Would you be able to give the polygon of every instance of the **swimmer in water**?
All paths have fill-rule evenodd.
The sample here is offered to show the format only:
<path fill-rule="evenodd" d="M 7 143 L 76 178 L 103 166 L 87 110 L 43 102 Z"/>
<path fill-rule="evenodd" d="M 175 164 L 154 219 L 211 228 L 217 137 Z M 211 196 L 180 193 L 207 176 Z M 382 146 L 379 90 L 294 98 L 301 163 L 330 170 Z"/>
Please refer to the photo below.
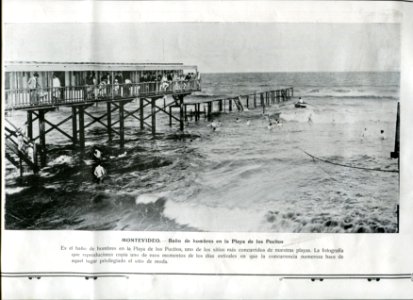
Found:
<path fill-rule="evenodd" d="M 240 118 L 237 117 L 235 121 L 238 123 L 241 121 Z"/>
<path fill-rule="evenodd" d="M 93 152 L 93 156 L 95 160 L 100 161 L 102 158 L 102 152 L 97 148 L 95 148 Z"/>
<path fill-rule="evenodd" d="M 312 115 L 311 112 L 308 118 L 308 123 L 311 125 L 313 123 L 312 116 Z"/>
<path fill-rule="evenodd" d="M 384 130 L 381 130 L 380 133 L 380 138 L 381 140 L 385 140 L 385 137 Z"/>
<path fill-rule="evenodd" d="M 270 131 L 272 131 L 273 127 L 274 129 L 272 122 L 269 122 L 269 126 L 268 124 L 267 129 Z"/>
<path fill-rule="evenodd" d="M 247 126 L 250 126 L 251 124 L 250 120 L 249 119 L 246 123 Z"/>
<path fill-rule="evenodd" d="M 362 140 L 366 138 L 367 136 L 367 128 L 364 128 L 364 129 L 361 134 L 361 138 Z"/>
<path fill-rule="evenodd" d="M 216 131 L 218 127 L 218 124 L 214 121 L 213 121 L 207 126 L 211 127 L 212 131 Z"/>

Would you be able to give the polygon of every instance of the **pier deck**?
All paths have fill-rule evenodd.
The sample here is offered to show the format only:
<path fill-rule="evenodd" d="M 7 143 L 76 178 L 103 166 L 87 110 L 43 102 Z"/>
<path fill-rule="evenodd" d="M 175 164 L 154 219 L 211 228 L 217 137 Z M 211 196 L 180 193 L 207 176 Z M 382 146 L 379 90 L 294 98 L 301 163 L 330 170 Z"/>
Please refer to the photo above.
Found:
<path fill-rule="evenodd" d="M 239 111 L 261 107 L 265 113 L 266 107 L 289 100 L 293 95 L 293 88 L 291 87 L 221 99 L 217 99 L 197 101 L 184 101 L 184 97 L 194 92 L 201 90 L 200 82 L 195 79 L 190 81 L 178 81 L 165 84 L 161 82 L 147 82 L 134 84 L 106 85 L 101 87 L 89 86 L 54 88 L 36 90 L 22 89 L 8 90 L 5 94 L 5 111 L 25 110 L 27 114 L 26 129 L 26 135 L 28 142 L 34 144 L 37 154 L 34 158 L 26 157 L 22 151 L 17 151 L 16 141 L 9 143 L 7 149 L 7 157 L 15 166 L 17 157 L 21 168 L 23 162 L 35 172 L 47 164 L 47 154 L 46 135 L 54 130 L 68 138 L 74 146 L 79 147 L 82 152 L 85 147 L 86 129 L 95 123 L 105 127 L 109 140 L 118 134 L 120 147 L 124 148 L 125 138 L 125 130 L 124 123 L 126 118 L 131 117 L 138 121 L 137 125 L 141 130 L 148 128 L 156 135 L 156 115 L 163 112 L 169 116 L 169 125 L 173 126 L 173 120 L 179 122 L 179 129 L 183 131 L 188 118 L 198 121 L 202 115 L 209 119 L 216 113 Z M 45 116 L 61 106 L 71 107 L 71 113 L 55 125 Z M 88 111 L 95 103 L 106 104 L 106 112 L 99 117 Z M 124 107 L 135 99 L 140 104 L 131 110 Z M 8 137 L 17 137 L 17 129 L 10 126 Z M 71 133 L 62 129 L 62 125 L 71 121 Z M 36 120 L 38 124 L 38 135 L 34 137 L 34 127 Z M 118 120 L 113 120 L 113 113 L 117 111 Z M 166 101 L 167 96 L 173 98 Z M 175 109 L 180 110 L 177 114 Z"/>

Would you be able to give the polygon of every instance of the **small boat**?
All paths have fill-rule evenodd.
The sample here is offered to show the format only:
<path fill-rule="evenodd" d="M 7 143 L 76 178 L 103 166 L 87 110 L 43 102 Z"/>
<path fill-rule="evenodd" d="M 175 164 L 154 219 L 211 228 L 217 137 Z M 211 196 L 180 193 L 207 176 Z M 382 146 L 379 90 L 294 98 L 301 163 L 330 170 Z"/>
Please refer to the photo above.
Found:
<path fill-rule="evenodd" d="M 306 108 L 306 106 L 307 108 L 306 103 L 301 103 L 297 102 L 294 104 L 295 108 Z"/>

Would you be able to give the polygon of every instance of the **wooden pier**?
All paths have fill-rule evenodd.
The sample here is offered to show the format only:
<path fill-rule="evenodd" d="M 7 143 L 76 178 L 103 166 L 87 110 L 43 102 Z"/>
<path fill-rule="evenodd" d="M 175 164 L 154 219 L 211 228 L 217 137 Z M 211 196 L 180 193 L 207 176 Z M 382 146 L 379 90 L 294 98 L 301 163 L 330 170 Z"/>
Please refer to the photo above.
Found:
<path fill-rule="evenodd" d="M 12 112 L 17 110 L 26 112 L 25 129 L 18 129 L 9 119 L 6 125 L 6 158 L 23 173 L 23 163 L 36 173 L 41 167 L 47 166 L 47 146 L 48 136 L 53 133 L 59 133 L 68 139 L 72 145 L 82 152 L 85 148 L 87 136 L 87 129 L 96 124 L 104 127 L 109 141 L 113 141 L 116 135 L 121 149 L 125 144 L 125 120 L 129 118 L 136 120 L 136 126 L 142 130 L 149 129 L 154 136 L 157 132 L 157 115 L 161 113 L 167 115 L 170 127 L 178 123 L 180 131 L 184 130 L 186 122 L 190 119 L 196 122 L 200 120 L 202 116 L 207 119 L 211 118 L 213 114 L 259 108 L 265 112 L 266 107 L 289 100 L 293 95 L 293 88 L 289 87 L 270 91 L 260 92 L 230 98 L 191 102 L 183 99 L 194 92 L 202 90 L 199 78 L 192 78 L 188 80 L 156 81 L 148 81 L 136 83 L 125 83 L 111 82 L 103 86 L 73 85 L 67 85 L 63 87 L 47 87 L 34 91 L 30 88 L 14 89 L 6 89 L 4 102 L 6 112 Z M 58 122 L 53 124 L 53 114 L 61 107 L 66 107 L 67 116 Z M 100 115 L 96 115 L 95 105 L 105 105 L 104 113 L 100 108 Z M 33 148 L 33 152 L 29 155 L 25 150 L 29 146 Z M 182 65 L 172 66 L 178 70 L 184 69 Z M 170 69 L 170 66 L 162 66 Z"/>

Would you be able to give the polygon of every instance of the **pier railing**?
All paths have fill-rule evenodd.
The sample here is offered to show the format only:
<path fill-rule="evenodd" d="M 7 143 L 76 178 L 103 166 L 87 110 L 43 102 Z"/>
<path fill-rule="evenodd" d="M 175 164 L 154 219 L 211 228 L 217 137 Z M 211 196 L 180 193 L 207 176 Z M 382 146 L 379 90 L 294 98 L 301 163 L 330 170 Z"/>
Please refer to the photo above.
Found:
<path fill-rule="evenodd" d="M 105 84 L 61 87 L 57 88 L 18 89 L 8 90 L 5 91 L 5 106 L 6 110 L 20 109 L 24 109 L 45 106 L 56 106 L 69 105 L 90 102 L 97 102 L 101 100 L 117 100 L 142 97 L 153 97 L 171 94 L 185 94 L 201 90 L 200 80 L 179 80 L 177 81 L 160 81 L 137 83 Z"/>

